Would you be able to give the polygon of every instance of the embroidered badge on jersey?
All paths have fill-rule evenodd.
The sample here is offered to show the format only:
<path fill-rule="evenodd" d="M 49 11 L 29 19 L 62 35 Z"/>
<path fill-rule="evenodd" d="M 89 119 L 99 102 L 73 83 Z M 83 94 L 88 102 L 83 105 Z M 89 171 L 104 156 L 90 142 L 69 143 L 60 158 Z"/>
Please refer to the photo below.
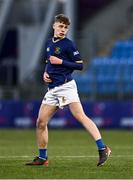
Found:
<path fill-rule="evenodd" d="M 61 50 L 60 47 L 55 47 L 55 51 L 54 49 L 55 54 L 60 54 Z"/>

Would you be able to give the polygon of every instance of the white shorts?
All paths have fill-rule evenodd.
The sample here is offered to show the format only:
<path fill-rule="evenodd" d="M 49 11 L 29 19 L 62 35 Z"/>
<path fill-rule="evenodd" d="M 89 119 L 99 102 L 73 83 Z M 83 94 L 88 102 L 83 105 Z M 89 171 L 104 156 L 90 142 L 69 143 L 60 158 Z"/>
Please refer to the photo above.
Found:
<path fill-rule="evenodd" d="M 77 86 L 75 80 L 72 80 L 62 85 L 55 87 L 52 89 L 48 90 L 48 91 L 45 95 L 43 100 L 42 101 L 43 104 L 45 104 L 57 106 L 60 108 L 63 108 L 63 106 L 67 105 L 73 102 L 80 102 L 79 96 L 77 90 Z"/>

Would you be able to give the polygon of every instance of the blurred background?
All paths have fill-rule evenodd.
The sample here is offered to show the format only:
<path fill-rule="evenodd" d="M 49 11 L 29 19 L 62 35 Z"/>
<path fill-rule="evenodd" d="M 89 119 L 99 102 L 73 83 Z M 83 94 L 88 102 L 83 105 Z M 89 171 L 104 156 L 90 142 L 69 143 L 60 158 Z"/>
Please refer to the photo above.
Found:
<path fill-rule="evenodd" d="M 114 128 L 133 129 L 133 0 L 48 0 L 0 0 L 0 127 L 3 128 L 13 127 L 18 128 L 34 128 L 40 104 L 44 95 L 47 90 L 47 86 L 43 82 L 42 77 L 45 66 L 45 45 L 47 38 L 51 37 L 53 32 L 52 27 L 53 19 L 56 14 L 63 13 L 69 16 L 72 22 L 68 37 L 75 41 L 84 61 L 84 70 L 81 72 L 76 71 L 73 75 L 77 83 L 82 103 L 86 114 L 93 119 L 99 128 Z M 63 110 L 59 110 L 52 119 L 49 124 L 49 128 L 81 128 L 81 126 L 72 116 L 67 107 Z"/>

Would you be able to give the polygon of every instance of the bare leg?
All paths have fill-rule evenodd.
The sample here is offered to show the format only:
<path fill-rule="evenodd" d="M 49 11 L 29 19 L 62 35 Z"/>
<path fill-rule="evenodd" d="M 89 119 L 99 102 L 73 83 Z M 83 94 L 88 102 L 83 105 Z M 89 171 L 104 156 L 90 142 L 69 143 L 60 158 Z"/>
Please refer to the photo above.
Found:
<path fill-rule="evenodd" d="M 82 107 L 81 103 L 75 102 L 74 102 L 70 104 L 69 107 L 73 115 L 86 129 L 91 135 L 94 139 L 95 141 L 99 139 L 101 139 L 101 135 L 97 127 L 93 121 L 85 115 L 85 114 Z"/>
<path fill-rule="evenodd" d="M 91 119 L 86 116 L 83 110 L 81 103 L 74 102 L 69 105 L 69 107 L 73 115 L 86 129 L 91 135 L 96 142 L 99 141 L 101 141 L 102 143 L 101 136 L 101 135 L 97 127 Z M 99 159 L 97 165 L 98 166 L 103 166 L 107 160 L 111 153 L 111 149 L 109 147 L 105 146 L 104 147 L 104 149 L 98 150 L 99 152 Z M 97 145 L 98 147 L 99 149 L 99 145 Z M 103 147 L 104 144 L 102 144 Z"/>
<path fill-rule="evenodd" d="M 40 149 L 47 148 L 48 140 L 48 130 L 47 126 L 48 122 L 52 116 L 53 116 L 57 109 L 57 107 L 56 106 L 52 106 L 44 104 L 41 104 L 38 117 L 37 121 L 37 125 L 36 132 L 37 140 L 38 148 Z"/>

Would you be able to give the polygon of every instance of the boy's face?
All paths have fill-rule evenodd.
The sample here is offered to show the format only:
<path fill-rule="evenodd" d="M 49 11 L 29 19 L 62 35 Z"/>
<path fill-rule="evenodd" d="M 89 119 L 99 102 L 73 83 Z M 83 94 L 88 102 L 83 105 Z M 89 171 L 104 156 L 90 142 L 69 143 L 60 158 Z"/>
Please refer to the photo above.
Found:
<path fill-rule="evenodd" d="M 53 25 L 54 33 L 54 37 L 62 38 L 65 37 L 69 29 L 69 25 L 67 25 L 61 22 L 55 22 Z"/>

